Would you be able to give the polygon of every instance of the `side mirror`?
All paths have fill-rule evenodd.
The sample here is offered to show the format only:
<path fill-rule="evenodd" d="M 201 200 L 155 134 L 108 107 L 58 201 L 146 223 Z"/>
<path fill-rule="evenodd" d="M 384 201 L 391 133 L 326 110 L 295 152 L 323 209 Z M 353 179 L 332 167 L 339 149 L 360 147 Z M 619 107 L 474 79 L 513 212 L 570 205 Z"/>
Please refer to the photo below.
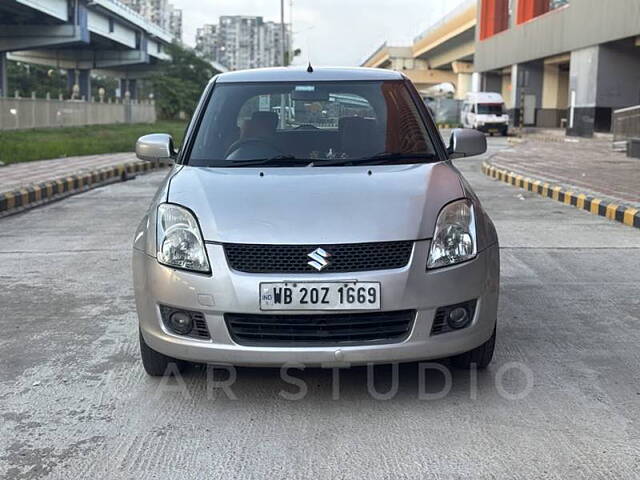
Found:
<path fill-rule="evenodd" d="M 450 139 L 450 144 L 448 150 L 450 158 L 468 157 L 482 154 L 486 152 L 487 148 L 486 138 L 485 134 L 473 129 L 462 129 L 458 128 L 453 130 Z"/>
<path fill-rule="evenodd" d="M 176 156 L 173 140 L 171 136 L 167 134 L 151 134 L 140 137 L 137 141 L 135 150 L 137 158 L 148 161 L 173 161 Z"/>

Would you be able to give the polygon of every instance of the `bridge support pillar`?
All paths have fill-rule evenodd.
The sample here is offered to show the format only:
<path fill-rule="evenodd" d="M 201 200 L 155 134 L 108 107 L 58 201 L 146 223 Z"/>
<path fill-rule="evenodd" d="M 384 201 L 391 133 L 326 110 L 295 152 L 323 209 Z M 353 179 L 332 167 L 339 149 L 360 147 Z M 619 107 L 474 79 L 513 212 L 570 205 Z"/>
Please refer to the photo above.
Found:
<path fill-rule="evenodd" d="M 456 92 L 455 99 L 465 99 L 467 93 L 473 90 L 473 84 L 472 80 L 474 71 L 474 65 L 470 62 L 456 61 L 452 63 L 452 70 L 457 75 L 456 84 Z"/>
<path fill-rule="evenodd" d="M 6 52 L 0 52 L 0 97 L 6 97 L 9 95 L 8 90 L 7 61 Z"/>
<path fill-rule="evenodd" d="M 468 92 L 472 91 L 472 79 L 473 73 L 457 73 L 457 81 L 455 98 L 463 100 Z"/>
<path fill-rule="evenodd" d="M 91 95 L 91 78 L 89 69 L 69 69 L 67 72 L 67 87 L 73 99 L 82 99 L 89 100 Z"/>
<path fill-rule="evenodd" d="M 120 89 L 122 98 L 127 98 L 131 100 L 137 99 L 137 83 L 136 79 L 122 78 L 120 81 Z"/>

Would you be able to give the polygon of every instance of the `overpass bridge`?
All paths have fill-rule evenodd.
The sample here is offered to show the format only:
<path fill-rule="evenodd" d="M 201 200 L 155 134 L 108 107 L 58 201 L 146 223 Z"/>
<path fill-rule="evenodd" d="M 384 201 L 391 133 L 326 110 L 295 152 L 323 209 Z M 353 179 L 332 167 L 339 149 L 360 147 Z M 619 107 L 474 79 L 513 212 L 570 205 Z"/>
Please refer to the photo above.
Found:
<path fill-rule="evenodd" d="M 427 63 L 419 59 L 413 58 L 413 52 L 411 47 L 406 47 L 390 46 L 384 43 L 361 64 L 365 67 L 389 69 L 400 71 L 408 77 L 415 84 L 417 89 L 422 92 L 433 86 L 443 83 L 454 83 L 456 79 L 455 75 L 450 72 L 442 70 L 429 69 Z"/>
<path fill-rule="evenodd" d="M 164 49 L 172 40 L 171 34 L 146 19 L 117 0 L 0 0 L 0 96 L 8 96 L 6 65 L 7 59 L 49 66 L 67 70 L 69 87 L 74 87 L 79 97 L 91 97 L 90 71 L 97 70 L 121 78 L 121 92 L 129 92 L 131 98 L 136 98 L 136 79 L 147 76 L 158 61 L 170 58 Z"/>
<path fill-rule="evenodd" d="M 456 98 L 463 99 L 472 86 L 472 76 L 474 69 L 474 63 L 478 0 L 468 0 L 456 8 L 413 40 L 412 52 L 413 57 L 426 63 L 429 69 L 449 73 L 455 76 L 453 84 L 456 89 Z"/>
<path fill-rule="evenodd" d="M 363 62 L 361 66 L 392 69 L 402 71 L 416 84 L 417 88 L 423 92 L 440 83 L 450 83 L 455 87 L 456 97 L 462 99 L 471 88 L 474 65 L 475 44 L 478 1 L 474 0 L 467 0 L 414 39 L 413 45 L 402 47 L 389 46 L 385 43 L 380 47 Z"/>

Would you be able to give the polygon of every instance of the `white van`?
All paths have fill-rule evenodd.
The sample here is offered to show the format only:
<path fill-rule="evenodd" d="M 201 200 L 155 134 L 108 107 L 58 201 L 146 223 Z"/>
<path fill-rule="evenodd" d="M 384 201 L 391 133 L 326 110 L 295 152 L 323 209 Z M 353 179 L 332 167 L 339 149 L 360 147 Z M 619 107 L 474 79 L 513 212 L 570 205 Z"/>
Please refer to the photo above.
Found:
<path fill-rule="evenodd" d="M 471 128 L 491 134 L 498 133 L 506 136 L 508 132 L 509 119 L 502 96 L 498 93 L 490 92 L 475 92 L 473 93 L 468 93 L 464 102 L 461 114 L 461 122 L 464 128 Z"/>

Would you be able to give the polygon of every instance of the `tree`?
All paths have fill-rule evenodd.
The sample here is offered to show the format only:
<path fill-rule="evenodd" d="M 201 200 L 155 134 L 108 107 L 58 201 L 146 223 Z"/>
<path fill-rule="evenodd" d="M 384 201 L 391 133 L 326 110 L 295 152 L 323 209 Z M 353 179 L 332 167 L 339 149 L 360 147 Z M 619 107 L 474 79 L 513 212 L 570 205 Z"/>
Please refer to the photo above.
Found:
<path fill-rule="evenodd" d="M 171 119 L 179 116 L 180 112 L 184 112 L 189 116 L 193 114 L 199 98 L 206 84 L 215 72 L 214 68 L 206 61 L 200 58 L 192 51 L 184 48 L 178 44 L 174 43 L 167 48 L 167 52 L 173 60 L 162 62 L 159 68 L 152 78 L 152 82 L 157 108 L 161 118 Z"/>
<path fill-rule="evenodd" d="M 13 95 L 13 91 L 18 91 L 20 96 L 25 97 L 31 96 L 32 92 L 35 92 L 37 97 L 44 98 L 48 92 L 54 99 L 60 94 L 66 94 L 66 76 L 65 72 L 61 70 L 39 65 L 29 64 L 21 62 L 9 61 L 7 67 L 9 95 Z"/>

